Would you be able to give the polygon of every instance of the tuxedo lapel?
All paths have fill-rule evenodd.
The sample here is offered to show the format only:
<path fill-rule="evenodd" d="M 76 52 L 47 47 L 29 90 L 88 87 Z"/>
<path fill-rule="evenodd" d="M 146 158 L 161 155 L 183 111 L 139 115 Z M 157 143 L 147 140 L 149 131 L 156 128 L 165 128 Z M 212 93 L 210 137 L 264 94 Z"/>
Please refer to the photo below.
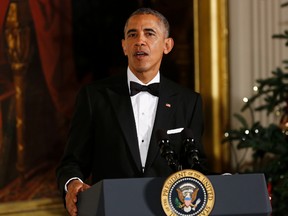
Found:
<path fill-rule="evenodd" d="M 156 137 L 156 132 L 158 129 L 162 129 L 169 128 L 172 123 L 173 116 L 175 112 L 177 105 L 177 92 L 164 77 L 161 76 L 160 85 L 159 95 L 159 99 L 155 118 L 154 125 L 150 142 L 148 154 L 146 162 L 145 169 L 148 169 L 152 164 L 155 158 L 159 152 L 159 148 Z"/>
<path fill-rule="evenodd" d="M 132 105 L 131 106 L 131 101 L 129 95 L 128 87 L 127 82 L 127 77 L 126 80 L 124 75 L 122 79 L 118 80 L 117 84 L 115 83 L 116 84 L 110 87 L 112 88 L 107 88 L 107 94 L 117 116 L 117 119 L 121 128 L 130 150 L 133 158 L 140 172 L 142 169 L 142 167 L 140 158 L 140 154 L 138 144 L 137 134 Z"/>
<path fill-rule="evenodd" d="M 127 78 L 128 77 L 124 76 L 120 79 L 116 80 L 111 86 L 107 88 L 107 94 L 115 112 L 117 116 L 117 119 L 124 135 L 134 160 L 140 172 L 142 168 L 138 143 L 137 134 L 134 116 L 127 83 Z M 159 99 L 152 133 L 149 148 L 146 162 L 145 169 L 148 169 L 152 164 L 156 157 L 159 152 L 159 147 L 156 138 L 155 134 L 158 129 L 165 129 L 170 128 L 172 124 L 174 115 L 177 105 L 178 93 L 170 82 L 165 78 L 161 76 L 160 80 Z"/>

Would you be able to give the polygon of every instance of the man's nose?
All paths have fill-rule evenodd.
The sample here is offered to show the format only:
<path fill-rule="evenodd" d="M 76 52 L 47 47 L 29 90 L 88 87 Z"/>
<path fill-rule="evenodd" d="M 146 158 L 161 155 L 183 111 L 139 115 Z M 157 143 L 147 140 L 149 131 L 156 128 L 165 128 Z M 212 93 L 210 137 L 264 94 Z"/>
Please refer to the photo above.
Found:
<path fill-rule="evenodd" d="M 146 42 L 144 34 L 139 34 L 136 40 L 136 44 L 134 45 L 138 46 L 142 46 L 145 45 L 145 40 Z"/>

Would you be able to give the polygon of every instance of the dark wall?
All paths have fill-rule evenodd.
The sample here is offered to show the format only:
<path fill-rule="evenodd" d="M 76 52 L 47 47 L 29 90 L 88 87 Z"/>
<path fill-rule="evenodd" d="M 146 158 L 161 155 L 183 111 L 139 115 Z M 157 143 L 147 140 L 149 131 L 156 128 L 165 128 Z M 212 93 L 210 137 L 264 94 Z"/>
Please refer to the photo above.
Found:
<path fill-rule="evenodd" d="M 78 77 L 81 78 L 88 73 L 92 73 L 94 78 L 97 79 L 105 77 L 115 72 L 115 69 L 120 67 L 127 68 L 127 62 L 126 58 L 123 54 L 121 44 L 121 40 L 123 37 L 123 30 L 126 19 L 132 11 L 139 7 L 139 2 L 131 0 L 109 1 L 73 0 L 73 26 L 74 44 L 75 58 Z"/>

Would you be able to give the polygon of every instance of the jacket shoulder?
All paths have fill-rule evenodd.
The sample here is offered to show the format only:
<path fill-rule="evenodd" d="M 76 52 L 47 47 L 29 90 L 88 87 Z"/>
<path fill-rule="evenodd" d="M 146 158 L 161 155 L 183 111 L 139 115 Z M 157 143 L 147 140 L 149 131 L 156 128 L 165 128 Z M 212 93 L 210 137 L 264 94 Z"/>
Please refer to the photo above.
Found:
<path fill-rule="evenodd" d="M 183 95 L 189 95 L 195 97 L 201 96 L 200 93 L 197 92 L 192 89 L 185 86 L 183 86 L 176 82 L 163 76 L 161 76 L 161 83 L 163 80 L 163 85 L 165 85 L 165 88 L 176 93 Z"/>

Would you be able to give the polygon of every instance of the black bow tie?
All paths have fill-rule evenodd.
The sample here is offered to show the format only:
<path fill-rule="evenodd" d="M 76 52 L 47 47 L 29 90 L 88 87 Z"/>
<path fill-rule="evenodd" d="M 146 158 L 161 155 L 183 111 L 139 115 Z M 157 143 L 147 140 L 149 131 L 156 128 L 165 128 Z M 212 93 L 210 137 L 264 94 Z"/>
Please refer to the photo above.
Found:
<path fill-rule="evenodd" d="M 141 91 L 146 91 L 155 96 L 159 96 L 159 83 L 153 83 L 149 85 L 145 86 L 146 85 L 142 85 L 138 83 L 131 81 L 130 84 L 130 88 L 131 94 L 129 95 L 133 96 L 137 94 Z"/>

